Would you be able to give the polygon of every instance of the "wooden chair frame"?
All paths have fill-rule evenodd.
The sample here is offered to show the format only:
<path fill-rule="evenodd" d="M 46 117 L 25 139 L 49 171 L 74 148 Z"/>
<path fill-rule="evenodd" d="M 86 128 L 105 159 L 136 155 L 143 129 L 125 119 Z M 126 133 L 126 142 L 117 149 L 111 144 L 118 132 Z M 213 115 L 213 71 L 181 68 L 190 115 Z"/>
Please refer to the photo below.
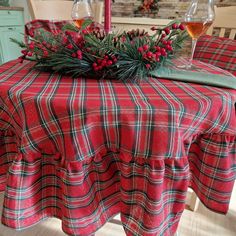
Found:
<path fill-rule="evenodd" d="M 37 19 L 58 20 L 72 20 L 71 17 L 71 12 L 73 4 L 73 1 L 59 0 L 27 0 L 28 5 L 30 14 L 32 18 L 32 20 Z M 102 22 L 103 10 L 104 3 L 99 1 L 92 3 L 92 9 L 94 14 L 94 18 L 96 22 L 100 23 Z"/>
<path fill-rule="evenodd" d="M 213 33 L 214 28 L 220 28 L 219 38 L 220 37 L 226 37 L 225 34 L 225 33 L 227 29 L 230 30 L 230 34 L 229 34 L 228 38 L 233 39 L 235 39 L 236 35 L 236 6 L 231 6 L 227 7 L 215 7 L 215 11 L 216 17 L 212 25 L 208 30 L 207 33 L 208 35 L 212 35 Z"/>

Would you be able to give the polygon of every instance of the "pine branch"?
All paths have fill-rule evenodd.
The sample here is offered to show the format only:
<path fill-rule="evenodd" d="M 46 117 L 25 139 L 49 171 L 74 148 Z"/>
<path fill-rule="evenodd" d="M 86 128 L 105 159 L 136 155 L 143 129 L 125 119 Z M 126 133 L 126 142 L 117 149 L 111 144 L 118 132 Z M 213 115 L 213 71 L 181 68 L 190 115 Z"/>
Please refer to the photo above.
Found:
<path fill-rule="evenodd" d="M 19 47 L 24 48 L 26 47 L 25 43 L 22 41 L 16 40 L 18 39 L 10 38 L 11 42 L 16 43 Z"/>

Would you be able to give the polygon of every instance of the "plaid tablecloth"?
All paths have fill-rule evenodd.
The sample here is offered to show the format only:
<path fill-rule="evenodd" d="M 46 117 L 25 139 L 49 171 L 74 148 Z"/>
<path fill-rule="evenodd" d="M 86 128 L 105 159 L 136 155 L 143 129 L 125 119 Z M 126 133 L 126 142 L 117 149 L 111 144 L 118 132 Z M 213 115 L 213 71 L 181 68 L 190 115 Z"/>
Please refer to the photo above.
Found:
<path fill-rule="evenodd" d="M 5 191 L 2 221 L 7 226 L 18 229 L 28 227 L 47 217 L 59 217 L 62 221 L 62 228 L 68 235 L 91 235 L 114 215 L 120 212 L 125 231 L 128 236 L 148 236 L 155 235 L 173 236 L 185 205 L 186 194 L 188 186 L 192 187 L 205 205 L 216 212 L 226 213 L 235 179 L 236 161 L 236 117 L 235 113 L 236 91 L 233 90 L 154 78 L 140 84 L 124 83 L 106 80 L 74 79 L 64 76 L 31 70 L 32 62 L 19 63 L 13 61 L 0 66 L 0 189 Z"/>

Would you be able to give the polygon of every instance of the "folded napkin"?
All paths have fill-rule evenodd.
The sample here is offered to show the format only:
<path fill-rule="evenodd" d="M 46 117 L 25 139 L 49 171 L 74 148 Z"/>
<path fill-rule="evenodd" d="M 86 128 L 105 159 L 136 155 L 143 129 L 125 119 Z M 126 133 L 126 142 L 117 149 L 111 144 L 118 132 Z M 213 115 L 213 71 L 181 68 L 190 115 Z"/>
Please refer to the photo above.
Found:
<path fill-rule="evenodd" d="M 197 60 L 193 60 L 193 68 L 186 70 L 188 69 L 179 68 L 183 65 L 185 65 L 189 62 L 183 58 L 179 58 L 172 60 L 172 64 L 167 66 L 163 66 L 151 72 L 150 71 L 150 75 L 154 77 L 161 78 L 176 80 L 187 82 L 195 83 L 214 86 L 219 87 L 236 89 L 236 77 L 229 72 L 215 66 Z"/>

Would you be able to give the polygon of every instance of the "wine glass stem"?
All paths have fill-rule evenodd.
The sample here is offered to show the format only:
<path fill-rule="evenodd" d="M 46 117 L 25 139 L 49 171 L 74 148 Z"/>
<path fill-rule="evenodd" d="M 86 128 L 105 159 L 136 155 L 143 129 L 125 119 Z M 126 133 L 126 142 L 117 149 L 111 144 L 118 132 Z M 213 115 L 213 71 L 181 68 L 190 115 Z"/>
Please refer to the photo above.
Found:
<path fill-rule="evenodd" d="M 196 46 L 197 40 L 196 38 L 192 38 L 192 46 L 191 51 L 190 62 L 189 63 L 191 68 L 192 64 L 193 58 Z"/>

